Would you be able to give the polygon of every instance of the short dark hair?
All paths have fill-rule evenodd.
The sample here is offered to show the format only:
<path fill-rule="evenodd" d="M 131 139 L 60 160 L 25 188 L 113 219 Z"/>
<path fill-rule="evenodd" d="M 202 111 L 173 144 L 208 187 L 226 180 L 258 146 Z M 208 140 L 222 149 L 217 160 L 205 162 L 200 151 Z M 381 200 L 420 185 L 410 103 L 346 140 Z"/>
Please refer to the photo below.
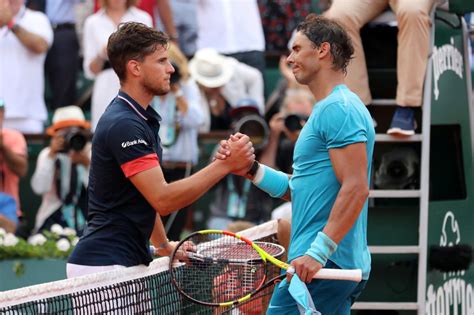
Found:
<path fill-rule="evenodd" d="M 169 37 L 164 33 L 147 26 L 145 24 L 134 22 L 129 22 L 125 23 L 121 23 L 118 28 L 109 38 L 107 48 L 107 52 L 110 64 L 121 81 L 126 78 L 126 65 L 128 61 L 133 59 L 136 60 L 141 61 L 148 55 L 153 53 L 160 47 L 167 47 L 168 45 Z"/>
<path fill-rule="evenodd" d="M 330 51 L 333 58 L 333 68 L 337 70 L 342 70 L 345 74 L 347 71 L 347 66 L 351 59 L 354 52 L 354 50 L 351 39 L 343 27 L 336 22 L 315 14 L 309 14 L 297 27 L 297 31 L 303 33 L 317 48 L 324 42 L 328 42 L 331 46 Z"/>

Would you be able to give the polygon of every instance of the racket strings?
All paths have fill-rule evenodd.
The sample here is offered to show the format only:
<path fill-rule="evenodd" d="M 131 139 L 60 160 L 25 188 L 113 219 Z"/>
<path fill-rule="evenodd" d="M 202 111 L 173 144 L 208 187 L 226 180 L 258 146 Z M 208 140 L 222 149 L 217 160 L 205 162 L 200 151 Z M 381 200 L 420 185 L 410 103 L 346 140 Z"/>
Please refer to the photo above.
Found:
<path fill-rule="evenodd" d="M 193 242 L 197 249 L 196 253 L 188 254 L 189 258 L 181 268 L 177 268 L 173 275 L 177 287 L 190 298 L 207 303 L 222 303 L 236 300 L 259 288 L 264 282 L 266 278 L 266 263 L 261 257 L 259 253 L 248 244 L 229 236 L 220 234 L 197 234 L 186 240 Z"/>

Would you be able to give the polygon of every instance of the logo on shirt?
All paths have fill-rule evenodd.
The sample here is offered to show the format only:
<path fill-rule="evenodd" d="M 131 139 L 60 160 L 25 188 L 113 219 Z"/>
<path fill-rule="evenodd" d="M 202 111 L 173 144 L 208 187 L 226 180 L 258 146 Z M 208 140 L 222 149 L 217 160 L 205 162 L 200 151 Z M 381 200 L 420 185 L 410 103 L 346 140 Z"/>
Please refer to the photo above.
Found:
<path fill-rule="evenodd" d="M 140 144 L 144 144 L 148 146 L 147 142 L 145 140 L 141 139 L 137 139 L 130 141 L 122 142 L 122 147 L 125 148 L 135 145 Z"/>

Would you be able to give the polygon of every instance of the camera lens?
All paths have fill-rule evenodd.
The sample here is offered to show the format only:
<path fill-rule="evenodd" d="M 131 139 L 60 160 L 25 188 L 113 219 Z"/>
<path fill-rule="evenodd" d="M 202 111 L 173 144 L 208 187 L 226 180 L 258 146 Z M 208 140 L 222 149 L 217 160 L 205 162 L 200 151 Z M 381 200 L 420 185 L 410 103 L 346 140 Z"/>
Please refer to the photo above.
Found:
<path fill-rule="evenodd" d="M 77 133 L 72 136 L 69 141 L 69 146 L 71 150 L 76 151 L 82 151 L 86 144 L 86 140 L 85 136 L 79 133 Z"/>
<path fill-rule="evenodd" d="M 65 135 L 64 137 L 65 149 L 66 152 L 70 150 L 77 151 L 82 151 L 85 146 L 87 142 L 87 138 L 82 129 L 78 128 L 71 128 Z"/>
<path fill-rule="evenodd" d="M 269 128 L 267 124 L 264 119 L 257 115 L 247 115 L 243 117 L 234 123 L 234 132 L 239 132 L 245 134 L 249 136 L 256 150 L 265 147 L 267 143 L 268 139 L 269 132 Z"/>
<path fill-rule="evenodd" d="M 301 121 L 303 120 L 307 120 L 307 118 L 300 115 L 292 114 L 286 116 L 284 122 L 285 126 L 288 130 L 292 132 L 302 129 L 303 126 Z"/>

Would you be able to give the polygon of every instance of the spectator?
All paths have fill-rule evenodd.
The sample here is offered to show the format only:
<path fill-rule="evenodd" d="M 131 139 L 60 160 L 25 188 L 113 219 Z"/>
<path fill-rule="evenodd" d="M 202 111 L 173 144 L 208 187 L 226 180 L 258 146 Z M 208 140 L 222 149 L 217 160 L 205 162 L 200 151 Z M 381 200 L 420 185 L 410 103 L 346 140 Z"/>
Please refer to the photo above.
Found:
<path fill-rule="evenodd" d="M 173 19 L 173 15 L 171 9 L 169 0 L 135 0 L 138 8 L 148 13 L 152 18 L 154 24 L 156 19 L 155 16 L 159 15 L 160 20 L 165 32 L 170 36 L 171 40 L 176 42 L 178 36 Z M 94 0 L 94 12 L 96 12 L 104 5 L 100 5 L 101 0 Z"/>
<path fill-rule="evenodd" d="M 260 114 L 263 114 L 264 103 L 263 82 L 263 77 L 256 69 L 236 60 L 230 57 L 225 57 L 213 49 L 208 48 L 197 51 L 193 59 L 190 61 L 189 68 L 191 75 L 197 82 L 200 88 L 202 99 L 201 105 L 205 119 L 204 123 L 200 131 L 207 132 L 210 130 L 226 130 L 230 128 L 230 118 L 229 114 L 231 109 L 236 106 L 238 100 L 244 98 L 249 98 L 256 101 Z"/>
<path fill-rule="evenodd" d="M 210 204 L 210 216 L 207 223 L 208 229 L 219 229 L 224 230 L 235 221 L 245 221 L 255 225 L 268 221 L 270 218 L 270 213 L 273 206 L 273 201 L 266 193 L 259 189 L 249 180 L 240 176 L 229 174 L 218 183 L 213 189 L 214 197 Z M 240 132 L 249 136 L 256 150 L 256 155 L 258 156 L 262 146 L 266 143 L 266 139 L 259 143 L 254 140 L 260 138 L 268 138 L 267 125 L 259 113 L 259 109 L 255 101 L 248 99 L 242 99 L 237 103 L 237 107 L 230 112 L 232 120 L 233 132 Z M 246 120 L 248 124 L 252 124 L 256 127 L 245 126 L 239 122 Z M 264 134 L 257 134 L 261 132 L 262 130 Z"/>
<path fill-rule="evenodd" d="M 198 30 L 197 13 L 197 6 L 198 0 L 170 0 L 171 9 L 176 30 L 176 35 L 170 37 L 178 43 L 180 48 L 187 58 L 191 58 L 195 53 L 197 49 Z M 167 28 L 163 26 L 162 19 L 161 18 L 158 22 L 160 28 L 167 29 Z"/>
<path fill-rule="evenodd" d="M 114 99 L 120 86 L 118 77 L 111 68 L 107 58 L 106 47 L 109 36 L 115 31 L 120 23 L 129 21 L 140 22 L 148 26 L 152 26 L 152 19 L 147 13 L 135 7 L 136 0 L 119 1 L 105 0 L 101 0 L 102 8 L 97 12 L 86 19 L 84 27 L 83 42 L 84 57 L 83 66 L 86 77 L 95 80 L 93 90 L 91 104 L 91 108 L 92 130 L 94 130 L 100 117 L 109 103 Z"/>
<path fill-rule="evenodd" d="M 4 126 L 8 128 L 15 129 L 23 133 L 42 133 L 47 116 L 47 112 L 44 100 L 44 63 L 47 51 L 53 40 L 53 33 L 48 19 L 43 13 L 30 10 L 25 7 L 24 0 L 0 0 L 0 90 L 0 97 L 4 100 L 7 107 Z"/>
<path fill-rule="evenodd" d="M 398 44 L 397 77 L 398 83 L 396 100 L 397 108 L 392 119 L 391 125 L 387 132 L 389 134 L 405 136 L 414 135 L 416 127 L 413 107 L 421 107 L 422 102 L 423 86 L 430 46 L 429 42 L 431 22 L 430 13 L 434 0 L 421 0 L 417 1 L 403 0 L 393 1 L 385 0 L 381 1 L 367 0 L 334 0 L 330 8 L 324 15 L 339 22 L 349 33 L 355 49 L 354 58 L 348 67 L 346 81 L 350 89 L 360 96 L 362 100 L 366 105 L 371 103 L 371 96 L 369 87 L 367 69 L 360 34 L 360 30 L 363 26 L 385 10 L 389 3 L 397 18 L 399 31 L 398 36 Z"/>
<path fill-rule="evenodd" d="M 167 182 L 172 182 L 190 176 L 192 168 L 197 164 L 199 152 L 198 141 L 198 130 L 203 121 L 203 114 L 200 105 L 200 94 L 196 82 L 189 77 L 188 67 L 186 58 L 175 44 L 171 44 L 169 48 L 169 57 L 176 71 L 171 74 L 171 89 L 168 94 L 160 96 L 155 96 L 151 105 L 160 115 L 162 119 L 159 132 L 160 137 L 163 148 L 163 154 L 161 166 L 165 178 Z M 163 223 L 169 239 L 181 239 L 181 234 L 186 223 L 188 208 L 184 208 L 163 218 Z"/>
<path fill-rule="evenodd" d="M 85 120 L 82 110 L 77 106 L 72 105 L 56 109 L 53 116 L 52 125 L 47 130 L 47 134 L 52 137 L 50 145 L 42 150 L 39 154 L 35 171 L 31 179 L 31 187 L 35 193 L 42 196 L 42 201 L 36 216 L 35 231 L 40 231 L 49 228 L 56 223 L 64 227 L 74 228 L 79 234 L 82 230 L 87 212 L 87 191 L 90 160 L 90 143 L 87 139 L 87 131 L 90 127 L 90 123 Z"/>
<path fill-rule="evenodd" d="M 14 232 L 18 223 L 18 217 L 21 216 L 19 192 L 19 178 L 25 176 L 28 168 L 27 151 L 27 146 L 24 136 L 19 132 L 12 129 L 2 128 L 5 112 L 5 103 L 0 99 L 0 187 L 1 196 L 0 199 L 0 226 L 10 232 Z"/>
<path fill-rule="evenodd" d="M 46 14 L 52 26 L 54 35 L 53 43 L 47 54 L 45 66 L 46 76 L 50 85 L 51 97 L 51 106 L 53 109 L 75 103 L 76 99 L 76 82 L 79 65 L 79 45 L 76 30 L 76 25 L 75 6 L 80 0 L 28 0 L 28 6 L 29 8 L 38 10 Z"/>
<path fill-rule="evenodd" d="M 241 62 L 258 69 L 263 76 L 265 68 L 265 43 L 262 23 L 258 6 L 257 0 L 224 1 L 220 0 L 198 0 L 197 21 L 198 19 L 198 37 L 197 46 L 198 50 L 206 48 L 212 48 L 220 53 L 234 58 Z"/>
<path fill-rule="evenodd" d="M 54 36 L 53 44 L 48 52 L 45 65 L 45 69 L 48 81 L 50 85 L 52 99 L 51 104 L 52 109 L 76 103 L 76 83 L 78 75 L 79 65 L 79 46 L 78 37 L 76 31 L 76 21 L 75 6 L 80 0 L 48 0 L 46 3 L 46 10 L 45 12 L 49 19 L 53 28 Z"/>

